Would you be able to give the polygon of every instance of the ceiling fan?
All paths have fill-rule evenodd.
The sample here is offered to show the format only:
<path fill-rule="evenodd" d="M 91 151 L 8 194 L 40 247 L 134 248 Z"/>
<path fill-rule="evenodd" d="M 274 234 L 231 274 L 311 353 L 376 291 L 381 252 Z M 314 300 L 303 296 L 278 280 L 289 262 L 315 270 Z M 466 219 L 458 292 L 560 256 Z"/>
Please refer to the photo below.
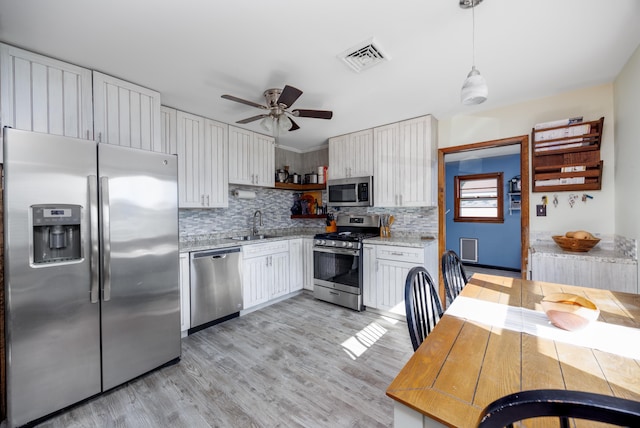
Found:
<path fill-rule="evenodd" d="M 288 110 L 295 101 L 300 97 L 303 92 L 295 87 L 285 85 L 284 89 L 275 88 L 266 90 L 263 94 L 266 101 L 266 105 L 259 104 L 230 95 L 221 95 L 222 98 L 265 110 L 269 112 L 240 120 L 235 123 L 246 124 L 261 119 L 261 126 L 267 130 L 276 133 L 279 131 L 293 131 L 300 128 L 293 120 L 291 116 L 296 117 L 301 117 L 327 119 L 332 119 L 332 111 L 303 109 Z"/>

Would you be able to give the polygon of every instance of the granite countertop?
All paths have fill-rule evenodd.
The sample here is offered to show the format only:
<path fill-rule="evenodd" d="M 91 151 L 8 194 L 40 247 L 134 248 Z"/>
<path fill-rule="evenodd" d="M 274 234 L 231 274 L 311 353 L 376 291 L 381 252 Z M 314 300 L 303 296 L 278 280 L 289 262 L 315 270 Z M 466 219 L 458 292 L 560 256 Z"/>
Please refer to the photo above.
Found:
<path fill-rule="evenodd" d="M 530 249 L 532 254 L 536 253 L 551 257 L 587 260 L 609 263 L 620 263 L 635 264 L 638 262 L 630 256 L 626 255 L 620 251 L 608 246 L 597 246 L 587 252 L 574 252 L 564 251 L 553 242 L 550 241 L 546 242 L 535 242 L 530 245 Z"/>
<path fill-rule="evenodd" d="M 268 238 L 246 241 L 230 239 L 230 236 L 242 236 L 242 233 L 235 233 L 231 232 L 225 237 L 217 235 L 196 236 L 181 240 L 179 246 L 179 251 L 183 253 L 187 252 L 226 248 L 238 246 L 242 246 L 282 240 L 301 238 L 313 238 L 315 234 L 320 232 L 308 230 L 296 230 L 277 229 L 273 230 L 264 230 L 259 233 L 268 236 Z M 389 238 L 376 237 L 363 240 L 364 243 L 380 245 L 386 245 L 422 248 L 437 242 L 436 238 L 432 236 L 423 236 L 415 234 L 399 233 L 395 233 Z"/>
<path fill-rule="evenodd" d="M 433 244 L 437 244 L 437 239 L 432 236 L 421 236 L 413 234 L 392 234 L 390 238 L 377 237 L 366 239 L 362 242 L 365 244 L 385 245 L 394 246 L 398 246 L 420 248 Z"/>
<path fill-rule="evenodd" d="M 284 240 L 299 238 L 312 238 L 315 233 L 296 231 L 278 230 L 276 231 L 262 231 L 259 233 L 268 236 L 268 238 L 245 241 L 232 239 L 229 237 L 197 237 L 180 241 L 179 246 L 179 251 L 183 253 L 186 252 L 199 251 L 213 249 L 217 249 L 249 245 Z M 227 235 L 236 236 L 242 236 L 242 234 L 230 233 Z"/>

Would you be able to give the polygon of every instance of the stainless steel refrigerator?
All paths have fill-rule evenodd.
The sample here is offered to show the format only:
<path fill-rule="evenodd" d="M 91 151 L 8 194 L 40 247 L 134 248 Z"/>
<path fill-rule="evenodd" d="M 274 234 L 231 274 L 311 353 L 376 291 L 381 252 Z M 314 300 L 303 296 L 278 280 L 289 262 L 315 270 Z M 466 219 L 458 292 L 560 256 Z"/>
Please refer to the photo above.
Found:
<path fill-rule="evenodd" d="M 51 135 L 4 128 L 5 313 L 6 341 L 7 418 L 9 427 L 22 425 L 121 384 L 180 357 L 180 316 L 177 187 L 177 158 L 173 156 Z"/>

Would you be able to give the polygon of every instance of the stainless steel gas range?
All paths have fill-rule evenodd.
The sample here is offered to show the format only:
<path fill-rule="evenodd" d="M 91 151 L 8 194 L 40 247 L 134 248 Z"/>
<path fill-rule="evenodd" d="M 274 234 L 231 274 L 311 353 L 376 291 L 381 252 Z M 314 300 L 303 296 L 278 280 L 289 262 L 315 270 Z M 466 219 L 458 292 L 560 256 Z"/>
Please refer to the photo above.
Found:
<path fill-rule="evenodd" d="M 338 215 L 336 222 L 337 232 L 314 235 L 314 298 L 336 304 L 359 311 L 363 308 L 362 297 L 363 283 L 362 276 L 362 240 L 379 235 L 380 215 Z"/>

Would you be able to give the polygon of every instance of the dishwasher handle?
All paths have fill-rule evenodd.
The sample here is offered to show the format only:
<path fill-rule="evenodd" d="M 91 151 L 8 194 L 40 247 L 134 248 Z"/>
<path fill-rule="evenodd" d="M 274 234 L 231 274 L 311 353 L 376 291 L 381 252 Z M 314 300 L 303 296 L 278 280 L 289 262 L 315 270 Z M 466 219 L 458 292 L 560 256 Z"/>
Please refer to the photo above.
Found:
<path fill-rule="evenodd" d="M 224 259 L 228 254 L 235 253 L 240 253 L 240 247 L 233 247 L 229 248 L 220 249 L 212 250 L 208 250 L 196 252 L 191 253 L 192 259 L 208 258 L 219 259 Z"/>

